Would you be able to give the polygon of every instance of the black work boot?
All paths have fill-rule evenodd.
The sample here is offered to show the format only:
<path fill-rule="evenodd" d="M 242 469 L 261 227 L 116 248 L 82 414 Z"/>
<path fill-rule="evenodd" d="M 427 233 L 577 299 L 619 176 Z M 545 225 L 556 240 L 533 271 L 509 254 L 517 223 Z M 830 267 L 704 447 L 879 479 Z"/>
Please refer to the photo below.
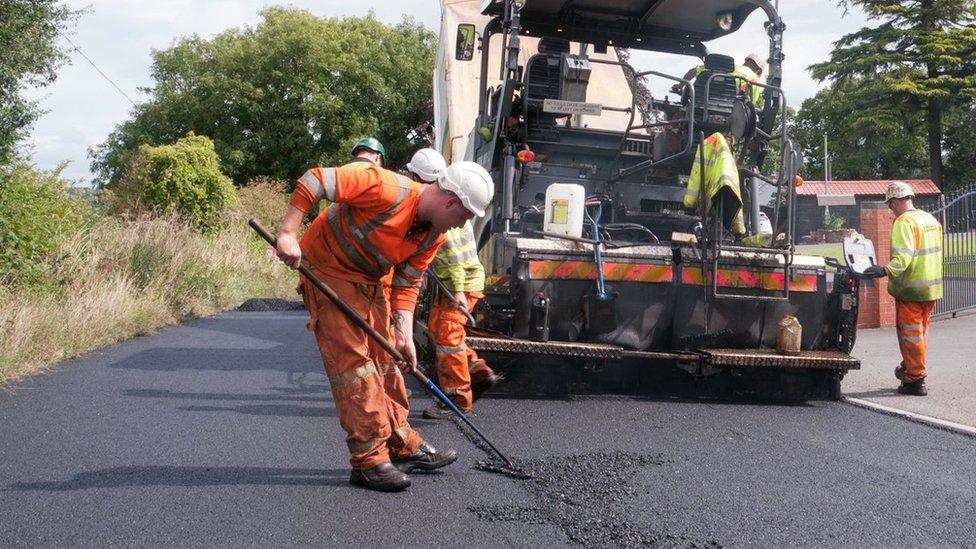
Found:
<path fill-rule="evenodd" d="M 397 492 L 405 490 L 411 483 L 409 477 L 402 471 L 396 467 L 390 462 L 383 462 L 378 465 L 368 469 L 353 469 L 350 476 L 350 483 L 373 490 L 388 492 Z"/>
<path fill-rule="evenodd" d="M 416 452 L 410 456 L 403 458 L 397 458 L 392 461 L 395 467 L 404 473 L 409 473 L 416 470 L 425 471 L 431 471 L 448 465 L 454 462 L 458 457 L 456 451 L 452 449 L 442 451 L 438 451 L 432 446 L 426 442 L 422 442 L 420 446 Z"/>
<path fill-rule="evenodd" d="M 501 374 L 492 373 L 484 374 L 472 375 L 471 387 L 472 393 L 472 401 L 476 401 L 486 392 L 495 386 L 500 381 L 504 378 Z"/>
<path fill-rule="evenodd" d="M 455 415 L 453 411 L 441 403 L 432 405 L 423 410 L 422 417 L 426 419 L 443 420 L 450 419 Z M 462 411 L 464 415 L 469 417 L 473 415 L 471 411 Z"/>
<path fill-rule="evenodd" d="M 905 372 L 905 366 L 903 361 L 899 366 L 895 368 L 894 374 L 895 376 L 899 381 L 903 379 Z"/>
<path fill-rule="evenodd" d="M 900 394 L 918 396 L 927 396 L 927 390 L 923 378 L 910 383 L 903 383 L 898 387 L 897 392 Z"/>

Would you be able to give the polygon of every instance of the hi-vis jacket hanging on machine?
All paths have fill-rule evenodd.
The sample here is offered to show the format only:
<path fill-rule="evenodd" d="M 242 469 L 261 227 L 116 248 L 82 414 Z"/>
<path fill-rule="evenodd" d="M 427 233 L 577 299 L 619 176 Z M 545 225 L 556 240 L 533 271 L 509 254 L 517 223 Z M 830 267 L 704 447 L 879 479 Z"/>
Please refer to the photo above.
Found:
<path fill-rule="evenodd" d="M 310 225 L 303 235 L 300 244 L 303 253 L 314 268 L 335 277 L 357 283 L 377 283 L 392 276 L 391 305 L 393 309 L 414 310 L 424 271 L 428 268 L 444 239 L 443 233 L 436 232 L 428 225 L 419 225 L 415 223 L 420 194 L 424 186 L 398 174 L 371 164 L 352 163 L 336 168 L 312 168 L 301 177 L 289 203 L 307 214 L 320 200 L 326 199 L 332 202 Z"/>
<path fill-rule="evenodd" d="M 743 216 L 740 184 L 737 166 L 731 150 L 722 134 L 716 132 L 706 138 L 696 151 L 694 155 L 694 160 L 683 202 L 686 208 L 694 208 L 698 205 L 702 176 L 702 146 L 704 149 L 705 211 L 711 213 L 714 198 L 724 187 L 730 191 L 736 202 L 736 210 L 731 223 L 731 231 L 736 234 L 741 235 L 746 233 Z"/>
<path fill-rule="evenodd" d="M 888 292 L 899 301 L 932 301 L 941 299 L 943 294 L 942 281 L 943 253 L 942 254 L 943 228 L 933 216 L 921 210 L 909 210 L 900 215 L 893 224 L 891 242 L 891 260 L 886 267 L 889 277 Z"/>

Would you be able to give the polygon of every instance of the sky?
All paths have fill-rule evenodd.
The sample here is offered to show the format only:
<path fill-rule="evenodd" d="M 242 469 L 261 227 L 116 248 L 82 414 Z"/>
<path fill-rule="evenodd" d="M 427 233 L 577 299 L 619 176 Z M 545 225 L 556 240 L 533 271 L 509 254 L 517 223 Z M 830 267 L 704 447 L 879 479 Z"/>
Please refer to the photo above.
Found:
<path fill-rule="evenodd" d="M 440 21 L 440 0 L 296 0 L 281 2 L 250 0 L 66 0 L 70 8 L 82 11 L 67 38 L 125 93 L 121 94 L 76 51 L 69 51 L 70 63 L 62 67 L 54 84 L 27 93 L 46 113 L 35 125 L 24 148 L 39 168 L 50 169 L 67 161 L 63 175 L 81 185 L 90 185 L 88 149 L 102 142 L 115 127 L 129 118 L 132 105 L 126 97 L 139 104 L 149 98 L 140 88 L 153 86 L 150 70 L 152 51 L 170 47 L 178 38 L 195 34 L 207 38 L 231 28 L 256 25 L 261 8 L 271 5 L 285 5 L 308 10 L 319 16 L 361 16 L 372 10 L 384 23 L 397 23 L 405 12 L 436 32 Z M 821 85 L 811 78 L 805 67 L 826 59 L 835 40 L 867 24 L 862 13 L 854 11 L 845 16 L 832 0 L 780 0 L 780 12 L 787 27 L 784 42 L 784 90 L 789 105 L 798 107 L 802 100 L 814 95 Z M 769 50 L 761 10 L 756 10 L 737 33 L 708 43 L 710 52 L 731 54 L 739 61 L 753 50 L 764 54 Z M 680 75 L 694 59 L 637 52 L 631 61 L 638 70 L 652 69 Z M 74 49 L 62 38 L 65 49 Z"/>

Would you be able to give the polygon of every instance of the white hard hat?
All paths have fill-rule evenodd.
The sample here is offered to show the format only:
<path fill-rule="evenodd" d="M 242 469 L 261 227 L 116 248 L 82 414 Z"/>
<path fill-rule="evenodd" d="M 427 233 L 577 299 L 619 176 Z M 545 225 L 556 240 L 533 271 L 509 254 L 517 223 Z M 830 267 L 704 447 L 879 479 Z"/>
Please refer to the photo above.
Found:
<path fill-rule="evenodd" d="M 444 157 L 437 151 L 431 148 L 423 148 L 416 152 L 406 166 L 408 170 L 420 177 L 425 182 L 432 183 L 437 180 L 439 175 L 447 166 Z"/>
<path fill-rule="evenodd" d="M 453 163 L 441 172 L 437 180 L 438 187 L 451 192 L 458 196 L 463 206 L 478 217 L 484 216 L 486 208 L 493 198 L 494 190 L 494 183 L 489 173 L 480 165 L 474 162 L 466 161 L 459 161 Z"/>
<path fill-rule="evenodd" d="M 746 57 L 746 61 L 752 61 L 762 72 L 764 75 L 768 70 L 768 64 L 760 55 L 755 53 L 751 53 Z"/>
<path fill-rule="evenodd" d="M 914 197 L 915 194 L 912 188 L 906 183 L 902 181 L 894 181 L 888 185 L 885 195 L 885 203 L 892 199 L 899 198 Z"/>

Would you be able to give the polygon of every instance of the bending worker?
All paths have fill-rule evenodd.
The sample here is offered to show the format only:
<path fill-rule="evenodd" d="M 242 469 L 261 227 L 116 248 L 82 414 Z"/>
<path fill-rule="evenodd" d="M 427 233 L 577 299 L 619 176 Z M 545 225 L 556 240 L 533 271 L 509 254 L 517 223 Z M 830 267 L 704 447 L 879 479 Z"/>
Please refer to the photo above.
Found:
<path fill-rule="evenodd" d="M 465 342 L 467 317 L 480 299 L 484 297 L 485 272 L 477 254 L 477 246 L 472 225 L 469 221 L 462 227 L 449 230 L 432 264 L 433 274 L 451 294 L 440 290 L 432 306 L 428 327 L 435 349 L 438 384 L 460 410 L 468 414 L 472 411 L 474 401 L 501 379 Z M 422 182 L 433 183 L 447 166 L 440 153 L 433 149 L 425 148 L 416 152 L 406 167 L 413 177 Z M 439 402 L 424 410 L 423 417 L 429 419 L 447 419 L 453 413 Z"/>
<path fill-rule="evenodd" d="M 435 185 L 422 185 L 376 165 L 360 162 L 338 167 L 309 169 L 299 180 L 278 233 L 278 256 L 294 269 L 303 262 L 381 334 L 389 335 L 407 362 L 395 365 L 390 357 L 326 297 L 303 277 L 299 287 L 310 315 L 309 329 L 315 334 L 350 455 L 351 483 L 376 490 L 398 491 L 410 486 L 409 471 L 436 469 L 456 461 L 454 450 L 438 451 L 408 425 L 408 396 L 399 367 L 408 372 L 416 367 L 416 352 L 413 341 L 413 313 L 423 275 L 444 239 L 444 232 L 482 214 L 492 198 L 494 186 L 488 173 L 475 163 L 456 163 Z M 309 226 L 299 242 L 296 237 L 303 217 L 323 198 L 333 202 Z M 390 304 L 386 299 L 380 280 L 393 271 Z"/>
<path fill-rule="evenodd" d="M 903 360 L 900 366 L 895 369 L 895 375 L 901 382 L 897 392 L 909 395 L 924 396 L 928 393 L 924 383 L 927 374 L 925 361 L 928 326 L 936 301 L 942 298 L 943 229 L 940 223 L 929 213 L 916 209 L 913 204 L 914 192 L 908 184 L 897 180 L 889 185 L 885 198 L 889 208 L 896 216 L 892 229 L 890 262 L 886 266 L 872 265 L 865 270 L 865 274 L 889 277 L 888 292 L 896 299 L 896 326 L 899 345 Z"/>

